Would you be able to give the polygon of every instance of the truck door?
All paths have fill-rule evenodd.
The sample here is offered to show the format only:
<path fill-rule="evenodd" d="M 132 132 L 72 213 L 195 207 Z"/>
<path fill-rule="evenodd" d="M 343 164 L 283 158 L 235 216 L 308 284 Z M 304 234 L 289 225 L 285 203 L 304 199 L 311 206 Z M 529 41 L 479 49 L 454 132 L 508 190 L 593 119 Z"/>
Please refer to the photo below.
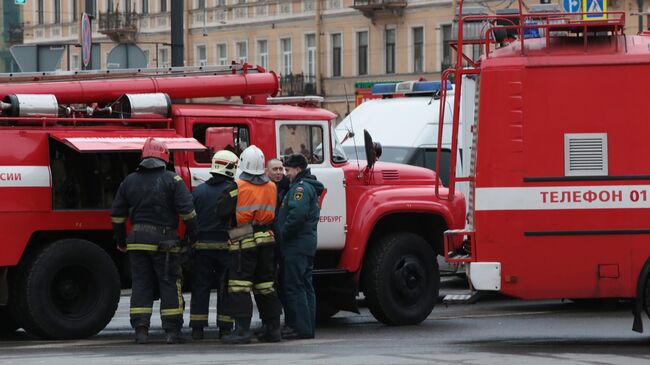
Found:
<path fill-rule="evenodd" d="M 318 250 L 333 250 L 342 249 L 345 244 L 346 204 L 343 169 L 336 167 L 333 162 L 331 147 L 334 142 L 329 121 L 285 121 L 277 120 L 276 125 L 276 137 L 277 155 L 280 159 L 287 155 L 294 153 L 301 153 L 307 157 L 311 171 L 325 186 L 325 190 L 321 199 L 321 214 L 318 229 Z"/>

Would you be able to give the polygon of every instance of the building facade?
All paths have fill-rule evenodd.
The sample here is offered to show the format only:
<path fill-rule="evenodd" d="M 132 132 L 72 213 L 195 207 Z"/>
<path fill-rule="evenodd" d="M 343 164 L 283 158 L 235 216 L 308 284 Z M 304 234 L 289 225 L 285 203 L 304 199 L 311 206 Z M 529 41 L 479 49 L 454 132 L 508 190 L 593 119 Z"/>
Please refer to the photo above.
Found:
<path fill-rule="evenodd" d="M 184 0 L 184 60 L 186 66 L 226 65 L 233 61 L 254 63 L 281 75 L 283 94 L 319 94 L 325 97 L 325 107 L 342 116 L 347 112 L 346 98 L 353 108 L 355 83 L 388 80 L 402 81 L 423 78 L 431 80 L 439 79 L 441 70 L 452 63 L 453 53 L 448 44 L 452 34 L 452 9 L 457 1 L 447 0 Z M 108 55 L 118 42 L 134 42 L 143 50 L 148 67 L 167 67 L 171 65 L 170 28 L 171 0 L 96 0 L 96 19 L 93 23 L 93 68 L 106 68 Z M 31 0 L 23 8 L 25 43 L 50 44 L 66 44 L 66 50 L 59 69 L 77 69 L 81 68 L 79 43 L 79 21 L 85 0 Z M 609 10 L 626 10 L 628 14 L 629 33 L 636 33 L 637 18 L 628 13 L 638 10 L 637 0 L 609 0 Z M 492 11 L 511 4 L 500 1 L 476 1 L 471 6 L 482 5 Z M 480 47 L 474 47 L 474 57 L 480 57 Z M 525 1 L 534 5 L 540 1 Z"/>

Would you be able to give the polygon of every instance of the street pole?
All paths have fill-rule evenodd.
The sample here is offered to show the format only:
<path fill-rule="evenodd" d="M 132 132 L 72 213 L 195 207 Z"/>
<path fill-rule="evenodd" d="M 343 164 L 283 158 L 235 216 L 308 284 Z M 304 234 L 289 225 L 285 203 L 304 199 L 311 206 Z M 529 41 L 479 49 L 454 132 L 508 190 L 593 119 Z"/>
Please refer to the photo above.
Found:
<path fill-rule="evenodd" d="M 184 66 L 184 41 L 183 37 L 184 31 L 183 27 L 184 19 L 184 0 L 171 0 L 171 49 L 172 53 L 171 55 L 172 67 L 180 67 Z"/>

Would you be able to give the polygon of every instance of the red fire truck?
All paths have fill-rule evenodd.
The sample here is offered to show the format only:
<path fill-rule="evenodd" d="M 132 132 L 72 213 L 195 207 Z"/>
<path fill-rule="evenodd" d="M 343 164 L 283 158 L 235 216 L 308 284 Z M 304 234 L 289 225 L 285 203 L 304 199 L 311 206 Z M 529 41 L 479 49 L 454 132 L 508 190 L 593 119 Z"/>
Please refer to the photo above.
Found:
<path fill-rule="evenodd" d="M 635 298 L 635 330 L 642 331 L 641 312 L 650 312 L 650 163 L 646 158 L 650 153 L 645 131 L 650 113 L 645 111 L 645 84 L 650 81 L 650 38 L 648 34 L 624 35 L 625 12 L 589 13 L 560 13 L 547 10 L 524 13 L 520 0 L 518 10 L 494 15 L 460 15 L 457 25 L 458 35 L 453 47 L 458 51 L 455 67 L 442 73 L 443 82 L 454 74 L 458 90 L 465 77 L 477 78 L 476 115 L 470 177 L 455 177 L 456 143 L 451 147 L 450 190 L 454 191 L 454 181 L 470 180 L 469 225 L 465 230 L 449 230 L 444 234 L 448 261 L 468 263 L 468 274 L 475 289 L 499 291 L 513 297 L 525 299 L 566 298 Z M 477 63 L 461 52 L 469 45 L 481 47 L 484 55 Z M 456 141 L 459 125 L 460 93 L 456 93 L 452 129 Z"/>
<path fill-rule="evenodd" d="M 138 165 L 140 149 L 146 137 L 162 139 L 174 153 L 171 167 L 193 188 L 207 177 L 211 153 L 225 147 L 238 152 L 252 143 L 260 147 L 268 158 L 301 151 L 309 158 L 311 169 L 326 187 L 319 226 L 315 276 L 320 315 L 331 315 L 339 310 L 357 311 L 355 297 L 362 290 L 373 314 L 384 323 L 395 325 L 419 323 L 430 314 L 437 298 L 439 282 L 436 254 L 443 254 L 443 231 L 464 227 L 465 201 L 460 192 L 448 197 L 446 187 L 436 186 L 435 172 L 423 168 L 375 162 L 372 139 L 368 135 L 366 149 L 367 161 L 348 161 L 333 131 L 334 113 L 318 108 L 267 104 L 267 98 L 279 92 L 276 74 L 245 66 L 207 73 L 157 74 L 150 72 L 112 76 L 87 74 L 39 77 L 40 81 L 8 78 L 0 87 L 0 146 L 0 218 L 3 238 L 0 247 L 0 328 L 6 332 L 21 327 L 34 335 L 52 338 L 72 338 L 92 335 L 106 326 L 116 310 L 121 288 L 129 285 L 126 258 L 115 250 L 108 213 L 115 193 L 122 179 Z M 170 100 L 240 96 L 243 102 L 200 103 L 177 103 Z M 442 199 L 433 198 L 437 188 Z"/>

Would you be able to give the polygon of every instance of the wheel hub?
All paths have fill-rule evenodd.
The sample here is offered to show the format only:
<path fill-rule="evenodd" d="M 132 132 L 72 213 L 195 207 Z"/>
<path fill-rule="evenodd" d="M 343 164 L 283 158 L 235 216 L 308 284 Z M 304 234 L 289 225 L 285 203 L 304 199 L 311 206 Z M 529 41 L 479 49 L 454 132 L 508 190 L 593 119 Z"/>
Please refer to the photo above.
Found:
<path fill-rule="evenodd" d="M 398 260 L 393 277 L 393 282 L 395 285 L 396 292 L 401 299 L 408 304 L 415 304 L 423 294 L 426 282 L 426 274 L 422 262 L 417 258 L 411 255 L 407 255 Z"/>

